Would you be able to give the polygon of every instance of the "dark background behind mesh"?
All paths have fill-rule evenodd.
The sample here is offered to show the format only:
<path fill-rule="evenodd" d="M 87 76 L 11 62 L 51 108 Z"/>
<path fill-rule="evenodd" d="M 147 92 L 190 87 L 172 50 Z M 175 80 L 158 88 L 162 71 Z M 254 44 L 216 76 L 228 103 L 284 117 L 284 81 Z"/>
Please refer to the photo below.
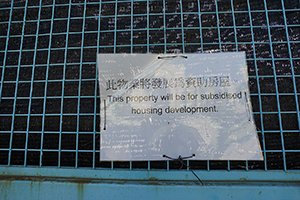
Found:
<path fill-rule="evenodd" d="M 97 80 L 96 53 L 193 53 L 239 51 L 245 51 L 247 56 L 250 92 L 256 125 L 265 161 L 190 161 L 189 164 L 195 169 L 238 169 L 291 170 L 300 168 L 299 98 L 300 82 L 300 2 L 295 0 L 248 0 L 231 1 L 195 0 L 102 1 L 50 0 L 33 1 L 15 0 L 12 5 L 10 1 L 0 1 L 0 165 L 7 166 L 21 165 L 26 166 L 38 166 L 104 168 L 178 169 L 180 164 L 172 161 L 140 162 L 99 162 L 99 125 L 100 121 L 99 104 L 99 92 Z"/>

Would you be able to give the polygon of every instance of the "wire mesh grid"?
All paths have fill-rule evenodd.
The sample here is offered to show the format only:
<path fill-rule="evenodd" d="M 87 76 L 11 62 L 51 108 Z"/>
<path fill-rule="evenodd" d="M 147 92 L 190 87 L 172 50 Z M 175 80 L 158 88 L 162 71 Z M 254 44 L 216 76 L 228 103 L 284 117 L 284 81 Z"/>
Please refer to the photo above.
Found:
<path fill-rule="evenodd" d="M 255 120 L 265 161 L 186 161 L 193 169 L 212 170 L 216 169 L 237 170 L 294 170 L 300 168 L 299 97 L 300 83 L 300 4 L 298 0 L 144 0 L 90 0 L 86 1 L 74 0 L 14 0 L 0 2 L 0 151 L 0 165 L 4 166 L 45 167 L 76 168 L 85 167 L 91 169 L 107 168 L 142 169 L 178 169 L 181 164 L 171 161 L 119 162 L 99 162 L 100 121 L 99 96 L 97 78 L 96 53 L 194 53 L 240 51 L 246 51 L 251 97 Z"/>

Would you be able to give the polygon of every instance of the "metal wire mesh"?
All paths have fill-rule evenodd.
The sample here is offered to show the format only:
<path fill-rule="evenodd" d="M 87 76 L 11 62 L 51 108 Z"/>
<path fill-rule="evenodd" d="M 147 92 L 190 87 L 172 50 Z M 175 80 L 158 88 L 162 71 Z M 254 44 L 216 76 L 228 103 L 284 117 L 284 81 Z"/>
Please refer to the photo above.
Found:
<path fill-rule="evenodd" d="M 45 166 L 78 168 L 83 167 L 92 168 L 159 169 L 178 169 L 180 164 L 172 161 L 120 162 L 99 162 L 99 155 L 99 95 L 97 82 L 96 53 L 193 53 L 239 51 L 246 51 L 250 89 L 254 115 L 265 160 L 261 162 L 249 161 L 190 161 L 186 163 L 194 169 L 210 170 L 219 169 L 233 170 L 237 169 L 246 170 L 258 169 L 267 170 L 294 170 L 300 168 L 299 98 L 300 78 L 300 3 L 296 0 L 188 0 L 99 0 L 92 1 L 62 0 L 30 0 L 0 1 L 0 165 L 5 166 Z"/>

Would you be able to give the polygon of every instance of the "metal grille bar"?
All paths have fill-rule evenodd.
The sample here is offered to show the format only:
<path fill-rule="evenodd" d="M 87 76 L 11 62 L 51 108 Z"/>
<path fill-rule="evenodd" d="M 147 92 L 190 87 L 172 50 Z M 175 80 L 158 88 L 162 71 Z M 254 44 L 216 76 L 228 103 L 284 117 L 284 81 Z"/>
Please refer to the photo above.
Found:
<path fill-rule="evenodd" d="M 300 8 L 300 1 L 272 0 L 223 1 L 211 0 L 118 0 L 114 1 L 102 0 L 93 1 L 61 0 L 41 0 L 31 1 L 16 0 L 0 2 L 0 116 L 0 165 L 4 167 L 18 166 L 25 167 L 85 168 L 90 169 L 119 169 L 170 170 L 179 168 L 180 164 L 173 161 L 117 162 L 99 162 L 99 123 L 100 119 L 96 61 L 96 53 L 199 53 L 237 51 L 246 51 L 252 104 L 259 137 L 265 159 L 263 162 L 245 161 L 187 161 L 187 165 L 197 170 L 241 170 L 250 171 L 255 169 L 268 171 L 273 170 L 294 171 L 300 168 L 299 102 L 300 64 L 300 24 L 299 20 Z"/>

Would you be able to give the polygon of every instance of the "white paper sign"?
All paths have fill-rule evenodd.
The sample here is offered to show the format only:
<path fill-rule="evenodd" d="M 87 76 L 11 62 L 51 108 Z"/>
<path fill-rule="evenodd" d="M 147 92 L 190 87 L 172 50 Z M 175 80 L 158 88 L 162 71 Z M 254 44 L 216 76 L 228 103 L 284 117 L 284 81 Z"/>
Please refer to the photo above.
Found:
<path fill-rule="evenodd" d="M 193 159 L 202 160 L 263 160 L 252 115 L 248 85 L 247 68 L 243 51 L 234 53 L 195 54 L 175 55 L 143 54 L 98 54 L 98 60 L 100 93 L 101 137 L 100 160 L 104 161 L 113 160 L 123 161 L 128 160 L 164 160 L 163 155 L 174 157 L 196 155 Z"/>

